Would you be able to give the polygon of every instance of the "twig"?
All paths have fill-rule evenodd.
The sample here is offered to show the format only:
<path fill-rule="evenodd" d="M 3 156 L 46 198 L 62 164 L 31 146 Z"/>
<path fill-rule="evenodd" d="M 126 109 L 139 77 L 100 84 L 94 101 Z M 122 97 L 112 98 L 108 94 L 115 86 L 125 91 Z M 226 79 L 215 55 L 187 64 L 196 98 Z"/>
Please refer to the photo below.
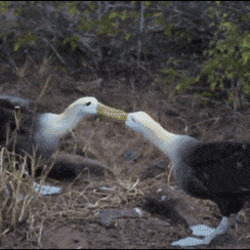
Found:
<path fill-rule="evenodd" d="M 173 171 L 173 169 L 172 171 L 173 166 L 171 162 L 168 166 L 170 169 L 168 176 L 167 183 L 168 188 L 170 185 L 170 183 Z"/>
<path fill-rule="evenodd" d="M 144 29 L 144 23 L 145 21 L 144 16 L 145 6 L 143 2 L 141 2 L 141 6 L 140 21 L 139 39 L 138 40 L 138 55 L 137 62 L 138 66 L 140 65 L 141 57 L 141 47 L 142 49 L 141 35 Z"/>
<path fill-rule="evenodd" d="M 51 77 L 51 76 L 50 74 L 40 94 L 37 99 L 36 104 L 37 104 L 44 95 L 50 81 Z M 36 109 L 36 106 L 35 107 Z"/>
<path fill-rule="evenodd" d="M 45 38 L 42 39 L 50 46 L 50 47 L 61 62 L 63 64 L 66 66 L 66 62 L 64 60 L 60 55 L 53 45 Z"/>
<path fill-rule="evenodd" d="M 41 243 L 42 233 L 43 228 L 44 220 L 43 220 L 40 227 L 39 232 L 38 242 L 38 246 L 40 246 Z"/>
<path fill-rule="evenodd" d="M 232 111 L 232 108 L 230 106 L 218 101 L 213 100 L 209 98 L 200 96 L 195 96 L 195 98 L 200 98 L 198 99 L 206 100 L 221 106 L 224 105 L 222 106 Z M 193 96 L 183 95 L 179 95 L 185 98 L 193 98 Z"/>
<path fill-rule="evenodd" d="M 190 126 L 199 125 L 200 124 L 209 122 L 214 120 L 217 121 L 223 118 L 231 118 L 229 117 L 235 118 L 235 113 L 234 115 L 226 116 L 216 117 L 201 121 L 196 123 L 190 124 L 188 125 Z"/>
<path fill-rule="evenodd" d="M 206 123 L 212 121 L 217 121 L 221 119 L 221 118 L 225 118 L 223 117 L 214 117 L 216 118 L 212 118 L 198 122 L 197 123 L 189 124 L 189 126 L 194 126 L 195 125 L 196 126 L 200 124 Z"/>

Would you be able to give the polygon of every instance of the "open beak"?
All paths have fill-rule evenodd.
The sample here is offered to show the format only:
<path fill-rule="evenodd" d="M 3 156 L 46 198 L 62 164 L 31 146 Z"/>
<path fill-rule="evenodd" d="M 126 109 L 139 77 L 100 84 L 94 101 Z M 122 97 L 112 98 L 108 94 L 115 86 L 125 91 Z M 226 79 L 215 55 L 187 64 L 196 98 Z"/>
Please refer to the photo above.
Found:
<path fill-rule="evenodd" d="M 101 103 L 98 103 L 98 114 L 104 115 L 104 116 L 116 119 L 117 120 L 126 121 L 127 119 L 128 113 L 125 112 L 121 110 L 113 108 L 111 108 Z"/>

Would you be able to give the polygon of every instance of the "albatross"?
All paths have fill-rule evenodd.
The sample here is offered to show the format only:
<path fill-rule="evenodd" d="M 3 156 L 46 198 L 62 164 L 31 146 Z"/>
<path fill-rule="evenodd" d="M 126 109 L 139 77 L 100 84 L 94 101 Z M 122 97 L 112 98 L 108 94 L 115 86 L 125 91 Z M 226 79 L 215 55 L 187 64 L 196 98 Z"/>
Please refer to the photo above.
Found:
<path fill-rule="evenodd" d="M 60 114 L 50 113 L 36 113 L 31 107 L 35 105 L 32 101 L 15 96 L 1 95 L 0 98 L 0 144 L 22 156 L 27 155 L 39 160 L 46 161 L 55 151 L 58 147 L 61 138 L 75 128 L 84 117 L 95 114 L 108 115 L 112 114 L 118 116 L 120 112 L 101 103 L 94 97 L 82 97 L 72 103 Z M 38 191 L 40 190 L 42 194 L 51 194 L 60 192 L 59 188 L 43 185 L 43 187 L 36 183 L 34 183 L 34 188 Z"/>
<path fill-rule="evenodd" d="M 143 135 L 165 154 L 171 160 L 174 175 L 178 183 L 186 193 L 194 197 L 202 199 L 209 199 L 217 204 L 222 215 L 221 223 L 215 229 L 202 224 L 191 227 L 194 236 L 200 236 L 204 238 L 189 237 L 173 242 L 172 246 L 188 247 L 193 246 L 207 245 L 219 235 L 225 234 L 234 223 L 240 210 L 242 209 L 246 200 L 250 199 L 250 142 L 230 142 L 226 141 L 204 142 L 186 135 L 180 135 L 169 132 L 145 112 L 140 111 L 127 114 L 120 115 L 118 119 L 126 121 L 126 126 Z"/>

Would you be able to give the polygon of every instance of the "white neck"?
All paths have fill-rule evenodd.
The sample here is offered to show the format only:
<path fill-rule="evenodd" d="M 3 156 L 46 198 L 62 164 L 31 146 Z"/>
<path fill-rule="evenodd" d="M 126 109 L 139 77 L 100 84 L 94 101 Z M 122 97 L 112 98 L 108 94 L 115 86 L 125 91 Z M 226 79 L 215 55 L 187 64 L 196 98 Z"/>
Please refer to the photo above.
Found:
<path fill-rule="evenodd" d="M 143 126 L 142 130 L 142 134 L 153 143 L 165 154 L 169 157 L 171 161 L 175 161 L 177 156 L 178 158 L 178 153 L 180 153 L 179 149 L 181 144 L 186 141 L 194 139 L 190 137 L 183 135 L 178 135 L 171 133 L 167 131 L 158 123 L 152 119 Z"/>
<path fill-rule="evenodd" d="M 53 137 L 60 137 L 64 135 L 76 127 L 79 122 L 83 119 L 84 115 L 84 113 L 80 111 L 80 110 L 79 106 L 73 103 L 62 113 L 58 115 L 58 114 L 47 113 L 41 116 L 41 127 L 43 135 Z"/>

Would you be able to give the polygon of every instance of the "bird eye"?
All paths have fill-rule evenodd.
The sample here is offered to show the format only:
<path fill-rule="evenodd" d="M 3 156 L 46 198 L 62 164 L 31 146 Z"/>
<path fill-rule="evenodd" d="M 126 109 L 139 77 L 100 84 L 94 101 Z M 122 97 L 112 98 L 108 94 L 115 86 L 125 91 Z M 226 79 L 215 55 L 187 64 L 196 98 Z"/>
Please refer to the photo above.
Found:
<path fill-rule="evenodd" d="M 89 106 L 91 103 L 92 102 L 88 102 L 87 101 L 86 106 Z"/>

